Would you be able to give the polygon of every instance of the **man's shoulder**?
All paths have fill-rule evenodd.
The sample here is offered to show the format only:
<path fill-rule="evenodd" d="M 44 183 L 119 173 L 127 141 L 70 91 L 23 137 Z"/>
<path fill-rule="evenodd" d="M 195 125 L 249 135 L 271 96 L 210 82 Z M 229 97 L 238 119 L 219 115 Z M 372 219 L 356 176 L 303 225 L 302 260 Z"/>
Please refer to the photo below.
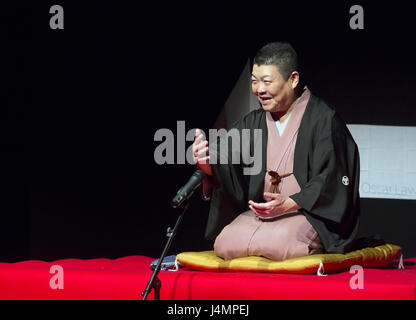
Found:
<path fill-rule="evenodd" d="M 309 105 L 309 109 L 307 122 L 309 122 L 321 128 L 331 128 L 331 130 L 335 130 L 339 131 L 341 130 L 348 131 L 345 121 L 333 106 L 322 99 L 322 98 L 312 95 L 308 105 Z"/>
<path fill-rule="evenodd" d="M 334 117 L 336 111 L 334 107 L 321 98 L 312 94 L 311 93 L 310 99 L 307 106 L 309 110 L 309 113 L 313 116 L 315 116 L 321 119 L 324 117 L 330 118 Z"/>

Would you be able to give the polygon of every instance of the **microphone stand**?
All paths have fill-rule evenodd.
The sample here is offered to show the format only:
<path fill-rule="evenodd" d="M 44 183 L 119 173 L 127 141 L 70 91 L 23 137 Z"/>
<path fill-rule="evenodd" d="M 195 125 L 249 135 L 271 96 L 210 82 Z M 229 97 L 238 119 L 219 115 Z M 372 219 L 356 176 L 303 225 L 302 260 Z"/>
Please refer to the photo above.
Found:
<path fill-rule="evenodd" d="M 161 255 L 150 279 L 146 287 L 145 291 L 140 294 L 143 296 L 142 300 L 146 300 L 148 296 L 152 289 L 154 290 L 154 300 L 160 300 L 160 295 L 161 281 L 157 276 L 161 268 L 162 263 L 171 245 L 173 239 L 182 220 L 185 213 L 189 206 L 189 202 L 190 201 L 186 200 L 183 207 L 182 212 L 179 216 L 173 229 L 169 227 L 167 230 L 167 234 L 168 240 Z"/>

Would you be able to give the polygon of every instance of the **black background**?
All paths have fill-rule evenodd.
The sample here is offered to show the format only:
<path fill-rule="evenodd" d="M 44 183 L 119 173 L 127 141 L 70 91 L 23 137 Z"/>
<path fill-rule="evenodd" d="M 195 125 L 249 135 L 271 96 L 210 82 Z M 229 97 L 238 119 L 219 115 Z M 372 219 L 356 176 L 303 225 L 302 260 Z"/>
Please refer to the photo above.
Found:
<path fill-rule="evenodd" d="M 190 165 L 157 165 L 154 160 L 154 150 L 160 142 L 154 141 L 154 133 L 162 127 L 176 132 L 177 121 L 186 120 L 186 131 L 196 127 L 206 130 L 213 124 L 246 63 L 261 46 L 271 41 L 289 41 L 300 55 L 301 75 L 313 93 L 335 106 L 347 123 L 416 126 L 416 114 L 413 100 L 415 51 L 412 45 L 414 30 L 414 13 L 406 2 L 383 3 L 349 2 L 286 2 L 277 1 L 225 4 L 210 2 L 161 2 L 139 3 L 116 1 L 111 3 L 62 1 L 25 3 L 20 1 L 14 5 L 1 4 L 1 75 L 2 79 L 0 128 L 1 158 L 0 185 L 0 261 L 17 261 L 27 259 L 91 258 L 100 257 L 114 258 L 129 255 L 159 256 L 164 245 L 166 228 L 174 224 L 177 212 L 169 207 L 170 200 L 196 169 Z M 379 234 L 387 241 L 403 246 L 405 257 L 416 256 L 416 207 L 414 201 L 400 200 L 362 199 L 361 235 Z M 203 237 L 209 206 L 196 195 L 174 241 L 170 253 L 211 248 Z M 49 7 L 58 3 L 64 7 L 64 30 L 51 30 Z M 364 7 L 364 30 L 351 30 L 349 7 L 358 3 Z"/>

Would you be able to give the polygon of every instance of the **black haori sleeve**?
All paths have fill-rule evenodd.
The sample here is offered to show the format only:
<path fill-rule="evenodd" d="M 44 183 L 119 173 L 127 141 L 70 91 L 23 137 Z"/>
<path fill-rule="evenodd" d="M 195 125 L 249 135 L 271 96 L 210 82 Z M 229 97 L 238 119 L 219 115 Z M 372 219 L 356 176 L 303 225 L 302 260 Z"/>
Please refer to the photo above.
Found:
<path fill-rule="evenodd" d="M 309 114 L 307 119 L 302 119 L 310 121 L 304 126 L 308 127 L 309 138 L 301 142 L 297 146 L 308 150 L 307 154 L 299 152 L 297 159 L 295 153 L 295 171 L 297 162 L 301 161 L 307 164 L 307 169 L 303 172 L 294 172 L 301 177 L 300 181 L 301 191 L 290 197 L 301 206 L 304 214 L 317 231 L 327 252 L 343 253 L 349 250 L 357 233 L 360 210 L 359 187 L 360 166 L 358 148 L 344 122 L 334 110 L 327 112 L 320 112 L 319 119 L 314 122 L 314 116 Z M 303 145 L 305 142 L 309 142 L 309 146 Z M 304 131 L 298 138 L 303 138 Z"/>

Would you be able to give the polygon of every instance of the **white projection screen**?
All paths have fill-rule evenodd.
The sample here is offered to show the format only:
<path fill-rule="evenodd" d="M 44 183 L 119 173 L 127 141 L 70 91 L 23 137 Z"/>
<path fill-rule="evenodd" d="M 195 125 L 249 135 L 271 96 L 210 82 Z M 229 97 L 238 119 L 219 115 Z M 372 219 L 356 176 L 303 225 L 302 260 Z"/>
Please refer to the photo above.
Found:
<path fill-rule="evenodd" d="M 365 198 L 404 199 L 416 200 L 416 127 L 389 126 L 369 125 L 361 125 L 349 124 L 348 127 L 358 146 L 360 154 L 360 164 L 361 168 L 360 179 L 360 197 Z"/>

